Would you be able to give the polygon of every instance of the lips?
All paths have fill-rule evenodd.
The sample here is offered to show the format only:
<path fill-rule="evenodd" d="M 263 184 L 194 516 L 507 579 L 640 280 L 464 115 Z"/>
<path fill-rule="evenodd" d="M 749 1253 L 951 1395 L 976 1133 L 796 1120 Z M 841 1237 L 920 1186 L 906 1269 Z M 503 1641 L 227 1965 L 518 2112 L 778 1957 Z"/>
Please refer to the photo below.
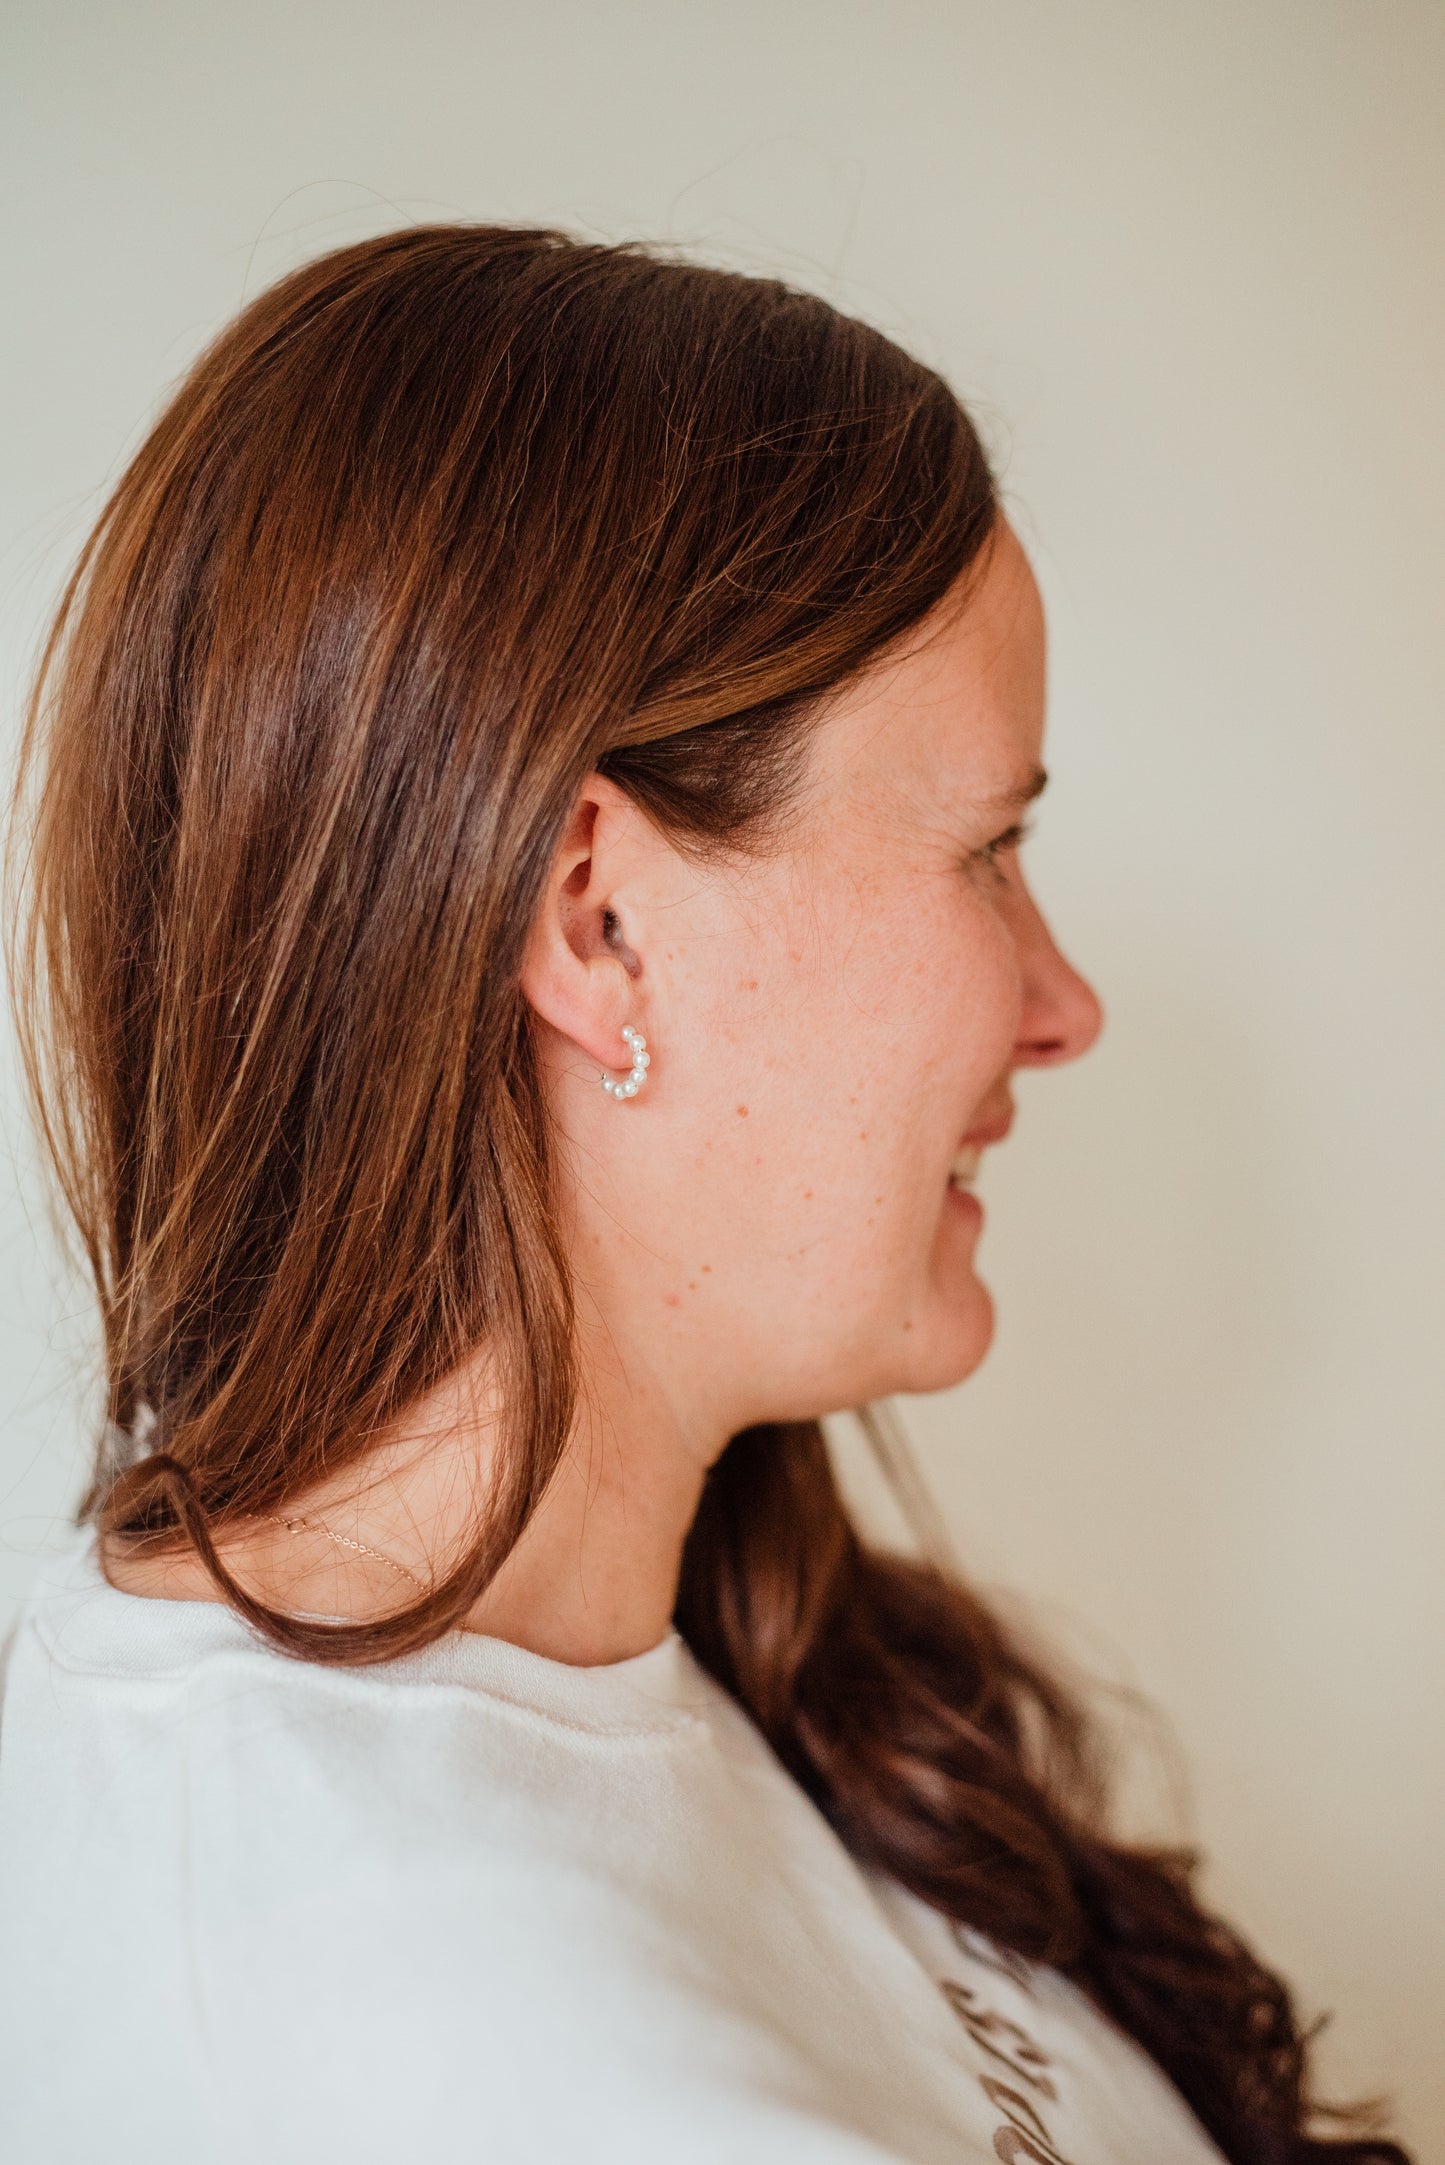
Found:
<path fill-rule="evenodd" d="M 1013 1125 L 1013 1112 L 1011 1107 L 1008 1112 L 993 1122 L 973 1129 L 962 1139 L 950 1166 L 949 1185 L 955 1188 L 966 1188 L 971 1186 L 978 1173 L 984 1149 L 1005 1139 Z"/>

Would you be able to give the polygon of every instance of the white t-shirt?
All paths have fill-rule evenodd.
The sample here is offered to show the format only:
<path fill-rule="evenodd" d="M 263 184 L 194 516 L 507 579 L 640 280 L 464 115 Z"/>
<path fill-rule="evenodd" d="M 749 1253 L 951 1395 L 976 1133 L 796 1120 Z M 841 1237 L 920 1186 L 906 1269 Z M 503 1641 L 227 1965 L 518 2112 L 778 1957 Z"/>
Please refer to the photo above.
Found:
<path fill-rule="evenodd" d="M 1149 2059 L 1057 1975 L 1018 1963 L 860 1870 L 751 1725 L 673 1636 L 634 1660 L 583 1670 L 460 1632 L 413 1657 L 344 1671 L 278 1656 L 223 1606 L 133 1598 L 107 1586 L 86 1538 L 46 1574 L 10 1644 L 0 1727 L 0 2155 L 8 2165 L 394 2165 L 995 2165 L 1219 2165 L 1219 2153 Z"/>

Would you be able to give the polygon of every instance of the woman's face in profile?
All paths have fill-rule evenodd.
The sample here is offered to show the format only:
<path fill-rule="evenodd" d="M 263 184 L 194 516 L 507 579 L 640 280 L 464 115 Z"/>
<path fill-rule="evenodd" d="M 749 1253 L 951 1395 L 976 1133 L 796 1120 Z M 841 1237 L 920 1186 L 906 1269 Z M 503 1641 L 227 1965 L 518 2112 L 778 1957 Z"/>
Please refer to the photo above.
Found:
<path fill-rule="evenodd" d="M 587 1159 L 581 1207 L 592 1220 L 591 1265 L 635 1311 L 664 1361 L 670 1341 L 691 1383 L 724 1402 L 729 1423 L 810 1415 L 896 1390 L 925 1391 L 955 1383 L 979 1363 L 992 1333 L 992 1302 L 974 1267 L 983 1212 L 966 1185 L 981 1149 L 1000 1143 L 1012 1117 L 1011 1077 L 1017 1067 L 1061 1064 L 1089 1048 L 1101 1025 L 1096 995 L 1060 954 L 1025 884 L 1015 843 L 1040 777 L 1044 712 L 1044 625 L 1038 591 L 1018 540 L 1001 524 L 986 570 L 961 612 L 939 611 L 921 637 L 850 690 L 814 732 L 804 793 L 779 844 L 742 866 L 699 867 L 662 844 L 643 846 L 623 904 L 628 939 L 642 958 L 643 1019 L 655 1056 L 647 1091 L 635 1104 L 578 1096 L 564 1122 Z M 581 1227 L 579 1280 L 589 1278 L 588 1228 Z"/>

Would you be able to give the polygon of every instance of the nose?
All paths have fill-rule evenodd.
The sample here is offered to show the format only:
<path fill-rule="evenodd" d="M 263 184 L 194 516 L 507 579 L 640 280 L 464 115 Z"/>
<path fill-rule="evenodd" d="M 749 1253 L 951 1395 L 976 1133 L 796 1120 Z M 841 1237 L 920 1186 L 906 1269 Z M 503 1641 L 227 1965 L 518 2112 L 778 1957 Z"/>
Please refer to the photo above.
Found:
<path fill-rule="evenodd" d="M 1025 889 L 1019 896 L 1021 907 L 1014 926 L 1022 983 L 1020 1022 L 1012 1060 L 1015 1067 L 1062 1065 L 1085 1054 L 1097 1040 L 1103 1024 L 1102 1005 L 1090 982 L 1062 955 L 1041 912 Z"/>

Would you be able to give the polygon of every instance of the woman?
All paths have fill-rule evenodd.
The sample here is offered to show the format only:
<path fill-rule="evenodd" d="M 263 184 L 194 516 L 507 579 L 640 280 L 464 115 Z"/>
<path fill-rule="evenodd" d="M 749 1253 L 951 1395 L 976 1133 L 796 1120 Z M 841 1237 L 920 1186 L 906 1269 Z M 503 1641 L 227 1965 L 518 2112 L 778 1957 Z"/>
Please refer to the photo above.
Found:
<path fill-rule="evenodd" d="M 10 1651 L 0 1763 L 0 2097 L 17 2161 L 433 2158 L 1151 2165 L 1402 2158 L 1389 2142 L 1318 2134 L 1288 1993 L 1192 1895 L 1187 1861 L 1110 1842 L 1083 1717 L 968 1591 L 934 1568 L 865 1548 L 834 1489 L 817 1417 L 968 1375 L 990 1338 L 973 1173 L 1011 1124 L 1011 1075 L 1081 1055 L 1100 1027 L 1095 995 L 1055 949 L 1019 868 L 1024 809 L 1042 785 L 1043 631 L 1037 592 L 969 421 L 943 383 L 874 332 L 782 287 L 542 232 L 436 226 L 342 250 L 252 304 L 192 372 L 117 488 L 66 601 L 36 707 L 29 1048 L 40 1109 L 101 1295 L 110 1416 L 77 1550 L 34 1600 Z"/>

